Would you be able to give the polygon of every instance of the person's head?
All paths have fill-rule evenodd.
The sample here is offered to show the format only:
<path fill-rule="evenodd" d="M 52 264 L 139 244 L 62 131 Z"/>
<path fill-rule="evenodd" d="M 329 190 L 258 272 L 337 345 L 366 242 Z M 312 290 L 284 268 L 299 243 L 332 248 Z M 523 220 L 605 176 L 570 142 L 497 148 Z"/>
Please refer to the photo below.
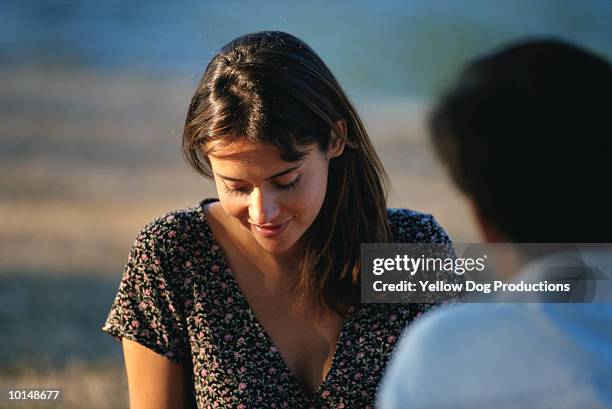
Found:
<path fill-rule="evenodd" d="M 568 243 L 612 242 L 612 66 L 605 60 L 587 51 L 558 40 L 540 40 L 519 43 L 473 61 L 461 74 L 457 83 L 436 107 L 431 117 L 430 128 L 435 149 L 449 170 L 455 182 L 471 201 L 487 239 L 495 241 Z"/>
<path fill-rule="evenodd" d="M 301 282 L 324 305 L 334 308 L 356 302 L 359 267 L 359 247 L 362 242 L 389 241 L 390 233 L 386 218 L 386 175 L 356 112 L 331 72 L 315 52 L 301 40 L 287 33 L 267 31 L 244 35 L 225 45 L 209 64 L 189 106 L 183 137 L 183 152 L 190 165 L 204 176 L 214 178 L 223 209 L 257 240 L 258 245 L 268 252 L 279 254 L 296 251 L 302 257 Z"/>

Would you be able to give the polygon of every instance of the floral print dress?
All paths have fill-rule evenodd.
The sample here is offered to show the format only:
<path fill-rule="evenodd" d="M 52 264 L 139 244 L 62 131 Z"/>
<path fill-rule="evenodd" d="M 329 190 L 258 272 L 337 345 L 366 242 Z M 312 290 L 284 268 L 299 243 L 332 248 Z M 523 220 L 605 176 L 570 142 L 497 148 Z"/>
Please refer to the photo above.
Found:
<path fill-rule="evenodd" d="M 292 374 L 242 294 L 206 221 L 203 206 L 218 199 L 206 199 L 195 207 L 166 214 L 146 226 L 139 234 L 133 246 L 109 315 L 102 329 L 115 337 L 133 340 L 178 364 L 191 368 L 194 398 L 198 408 L 372 408 L 381 376 L 399 335 L 406 325 L 431 306 L 427 304 L 363 304 L 359 309 L 351 309 L 344 323 L 329 372 L 314 394 L 306 392 Z M 404 209 L 388 209 L 388 216 L 396 242 L 449 242 L 449 238 L 431 216 Z"/>

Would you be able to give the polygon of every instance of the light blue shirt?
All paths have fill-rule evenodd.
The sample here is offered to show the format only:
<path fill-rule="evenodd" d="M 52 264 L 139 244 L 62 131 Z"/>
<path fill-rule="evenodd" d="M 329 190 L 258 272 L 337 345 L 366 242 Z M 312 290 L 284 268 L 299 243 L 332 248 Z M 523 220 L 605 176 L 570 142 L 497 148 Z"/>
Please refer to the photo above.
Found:
<path fill-rule="evenodd" d="M 589 409 L 612 408 L 612 304 L 505 304 L 462 304 L 443 307 L 422 318 L 409 328 L 396 349 L 381 387 L 377 407 L 384 409 L 413 409 L 470 408 Z"/>

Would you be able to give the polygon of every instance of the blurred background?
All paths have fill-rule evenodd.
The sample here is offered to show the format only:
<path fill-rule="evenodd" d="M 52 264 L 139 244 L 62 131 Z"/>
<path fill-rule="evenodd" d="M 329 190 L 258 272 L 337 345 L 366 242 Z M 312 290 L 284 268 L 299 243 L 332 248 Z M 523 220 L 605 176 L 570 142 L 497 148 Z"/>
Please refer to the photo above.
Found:
<path fill-rule="evenodd" d="M 190 1 L 157 3 L 134 1 L 3 0 L 0 4 L 0 387 L 63 387 L 65 408 L 127 408 L 127 393 L 120 344 L 99 330 L 112 303 L 130 245 L 143 225 L 168 210 L 192 206 L 205 197 L 216 196 L 213 185 L 188 169 L 181 158 L 178 142 L 190 97 L 207 63 L 219 47 L 240 34 L 265 29 L 280 29 L 296 35 L 311 45 L 329 65 L 359 110 L 392 180 L 391 205 L 432 213 L 456 241 L 479 241 L 466 206 L 431 153 L 424 124 L 429 107 L 468 59 L 517 39 L 536 36 L 552 36 L 567 39 L 612 59 L 612 0 L 590 0 L 426 1 Z M 12 407 L 5 400 L 0 407 Z"/>

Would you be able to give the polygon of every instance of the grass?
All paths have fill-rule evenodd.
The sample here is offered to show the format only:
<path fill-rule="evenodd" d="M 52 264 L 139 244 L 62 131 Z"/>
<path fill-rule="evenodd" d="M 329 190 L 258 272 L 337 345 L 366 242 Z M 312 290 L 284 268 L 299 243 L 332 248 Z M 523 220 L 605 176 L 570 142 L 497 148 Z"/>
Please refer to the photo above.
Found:
<path fill-rule="evenodd" d="M 3 371 L 0 377 L 0 390 L 24 388 L 62 388 L 63 398 L 61 402 L 53 403 L 46 401 L 27 403 L 22 401 L 11 403 L 3 397 L 0 403 L 0 409 L 18 408 L 23 409 L 53 408 L 74 409 L 124 409 L 128 408 L 127 382 L 123 366 L 113 362 L 106 362 L 88 363 L 80 361 L 71 361 L 61 368 L 43 365 L 33 366 L 29 364 L 20 368 L 15 367 L 8 371 Z"/>

